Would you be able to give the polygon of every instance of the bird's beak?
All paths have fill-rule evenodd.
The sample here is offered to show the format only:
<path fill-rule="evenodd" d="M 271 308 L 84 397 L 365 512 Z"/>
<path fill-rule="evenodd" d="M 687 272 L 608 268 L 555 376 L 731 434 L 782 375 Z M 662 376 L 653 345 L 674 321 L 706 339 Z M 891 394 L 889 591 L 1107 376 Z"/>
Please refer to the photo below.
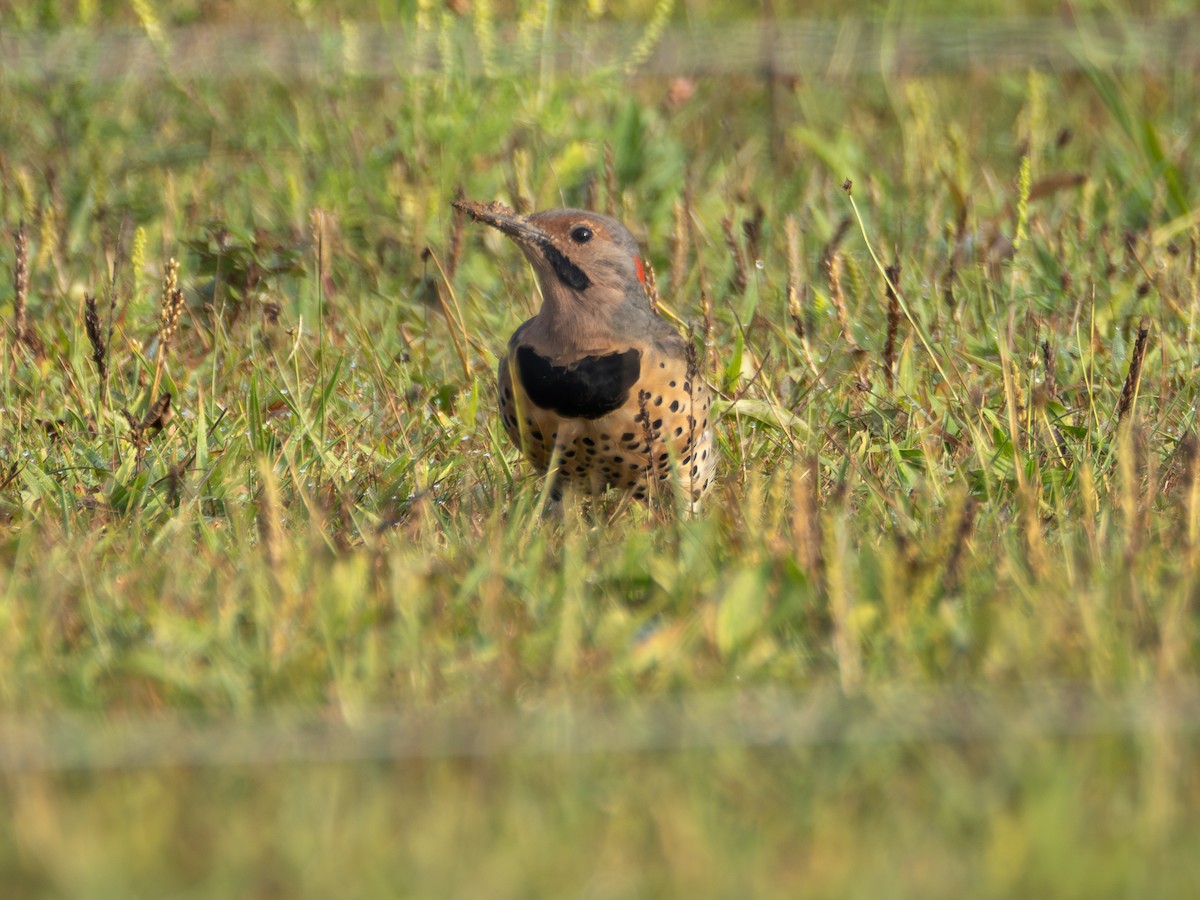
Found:
<path fill-rule="evenodd" d="M 530 223 L 528 218 L 519 214 L 514 210 L 497 201 L 486 203 L 467 200 L 457 200 L 452 203 L 454 208 L 469 215 L 473 220 L 483 222 L 493 227 L 510 237 L 519 244 L 531 247 L 540 247 L 551 241 L 550 237 L 545 231 Z"/>

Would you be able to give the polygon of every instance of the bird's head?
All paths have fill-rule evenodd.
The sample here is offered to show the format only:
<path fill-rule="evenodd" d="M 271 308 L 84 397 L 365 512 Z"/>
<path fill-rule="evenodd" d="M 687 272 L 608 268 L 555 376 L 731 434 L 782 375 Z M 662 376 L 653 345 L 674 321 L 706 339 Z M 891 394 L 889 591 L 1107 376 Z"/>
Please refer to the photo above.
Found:
<path fill-rule="evenodd" d="M 626 327 L 642 327 L 646 318 L 652 316 L 645 288 L 645 273 L 636 241 L 625 227 L 613 218 L 593 212 L 575 209 L 553 209 L 527 216 L 520 215 L 501 204 L 460 200 L 454 202 L 455 208 L 498 229 L 518 245 L 537 273 L 542 289 L 544 311 L 554 316 L 619 318 Z"/>

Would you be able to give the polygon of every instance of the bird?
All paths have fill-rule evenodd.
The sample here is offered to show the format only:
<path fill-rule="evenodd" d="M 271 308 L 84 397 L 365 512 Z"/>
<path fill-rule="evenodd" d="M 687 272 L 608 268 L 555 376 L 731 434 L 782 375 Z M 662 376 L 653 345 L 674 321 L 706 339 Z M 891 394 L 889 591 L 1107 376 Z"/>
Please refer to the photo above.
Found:
<path fill-rule="evenodd" d="M 672 497 L 676 485 L 686 506 L 694 511 L 712 484 L 716 462 L 712 426 L 712 393 L 701 374 L 694 346 L 651 307 L 640 248 L 629 230 L 616 219 L 593 211 L 561 207 L 523 216 L 501 203 L 459 199 L 452 205 L 476 221 L 492 226 L 516 243 L 536 273 L 542 300 L 539 312 L 515 329 L 499 362 L 497 374 L 500 415 L 509 438 L 538 472 L 550 475 L 551 498 L 558 501 L 566 489 L 597 496 L 611 487 L 641 500 Z"/>

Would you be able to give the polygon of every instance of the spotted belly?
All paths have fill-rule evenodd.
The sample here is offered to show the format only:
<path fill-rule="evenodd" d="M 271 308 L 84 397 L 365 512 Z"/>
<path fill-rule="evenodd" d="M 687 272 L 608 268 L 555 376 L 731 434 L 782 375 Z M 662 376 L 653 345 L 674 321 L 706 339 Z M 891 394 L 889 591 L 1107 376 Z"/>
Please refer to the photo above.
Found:
<path fill-rule="evenodd" d="M 528 390 L 523 382 L 520 361 L 516 349 L 501 360 L 498 375 L 501 417 L 509 437 L 538 472 L 553 474 L 556 495 L 569 488 L 595 495 L 609 488 L 632 492 L 640 500 L 672 489 L 677 478 L 682 494 L 694 503 L 702 497 L 711 484 L 715 460 L 710 421 L 711 393 L 703 381 L 688 372 L 686 360 L 661 361 L 638 375 L 608 411 L 592 416 L 567 414 L 534 401 L 546 402 L 546 390 Z"/>

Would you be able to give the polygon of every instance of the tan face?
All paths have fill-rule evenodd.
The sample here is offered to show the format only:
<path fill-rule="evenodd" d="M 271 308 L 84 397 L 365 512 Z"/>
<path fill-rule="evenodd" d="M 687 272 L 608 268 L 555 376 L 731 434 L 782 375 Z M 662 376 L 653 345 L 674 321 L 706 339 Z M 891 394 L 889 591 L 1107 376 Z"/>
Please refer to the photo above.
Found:
<path fill-rule="evenodd" d="M 599 288 L 601 293 L 623 294 L 636 283 L 644 287 L 645 277 L 637 245 L 625 227 L 609 217 L 578 210 L 550 210 L 529 217 L 529 222 L 548 237 L 553 250 L 565 257 L 565 264 L 543 246 L 523 244 L 523 249 L 540 274 L 557 279 L 576 291 Z M 581 280 L 571 267 L 580 270 L 589 283 L 585 288 L 578 287 Z"/>
<path fill-rule="evenodd" d="M 455 201 L 455 207 L 503 232 L 517 243 L 538 273 L 545 291 L 558 296 L 570 291 L 593 305 L 608 302 L 619 304 L 631 295 L 643 294 L 645 278 L 637 244 L 626 228 L 614 219 L 594 212 L 572 209 L 555 209 L 523 217 L 499 203 L 484 204 L 471 201 Z"/>

